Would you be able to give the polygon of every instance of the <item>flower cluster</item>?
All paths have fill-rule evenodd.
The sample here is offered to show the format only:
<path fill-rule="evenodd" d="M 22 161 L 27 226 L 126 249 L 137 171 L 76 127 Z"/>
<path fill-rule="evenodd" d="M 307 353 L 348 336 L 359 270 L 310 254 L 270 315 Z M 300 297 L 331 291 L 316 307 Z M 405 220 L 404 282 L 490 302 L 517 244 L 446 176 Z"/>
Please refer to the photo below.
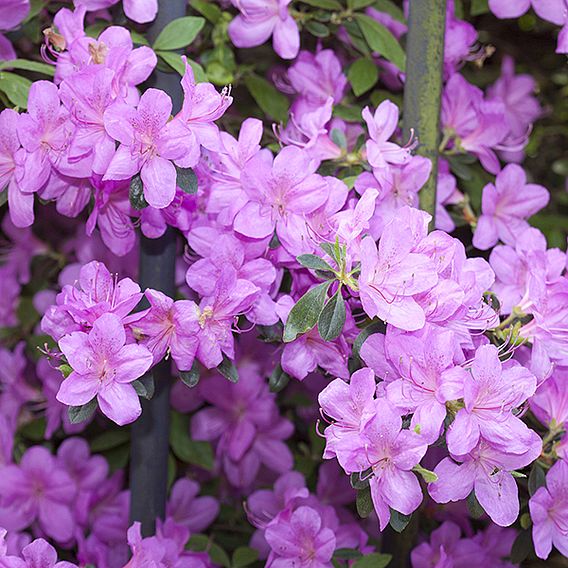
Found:
<path fill-rule="evenodd" d="M 8 205 L 1 221 L 0 304 L 0 566 L 130 568 L 249 566 L 323 568 L 388 564 L 389 526 L 400 532 L 412 520 L 420 536 L 410 558 L 414 568 L 483 565 L 510 568 L 531 555 L 545 559 L 568 554 L 568 288 L 567 257 L 541 213 L 550 202 L 560 211 L 565 203 L 526 157 L 535 157 L 533 129 L 553 115 L 541 102 L 538 82 L 499 47 L 499 65 L 491 61 L 490 31 L 478 34 L 474 18 L 517 18 L 532 8 L 544 23 L 531 16 L 520 27 L 559 25 L 558 53 L 568 52 L 565 1 L 489 0 L 486 13 L 447 1 L 438 151 L 422 152 L 424 137 L 401 111 L 406 79 L 404 46 L 413 2 L 250 0 L 191 1 L 187 16 L 170 23 L 150 44 L 143 32 L 157 15 L 158 0 L 75 0 L 73 7 L 8 0 L 0 9 L 0 141 L 0 201 Z M 154 366 L 172 374 L 167 507 L 152 537 L 129 519 L 128 467 L 131 429 L 154 390 Z M 136 246 L 150 247 L 165 235 L 177 252 L 169 294 L 146 286 Z M 153 76 L 167 73 L 180 97 L 155 87 Z M 432 198 L 432 211 L 419 209 L 424 194 Z M 31 38 L 44 26 L 42 47 Z"/>

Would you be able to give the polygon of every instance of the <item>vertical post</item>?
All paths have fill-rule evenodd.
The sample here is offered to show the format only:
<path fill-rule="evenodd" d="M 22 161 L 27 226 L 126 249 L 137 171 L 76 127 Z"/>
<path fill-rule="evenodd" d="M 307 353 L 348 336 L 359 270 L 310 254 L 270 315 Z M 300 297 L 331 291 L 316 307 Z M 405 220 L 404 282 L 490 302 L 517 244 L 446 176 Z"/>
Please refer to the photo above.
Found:
<path fill-rule="evenodd" d="M 420 193 L 420 207 L 432 215 L 431 229 L 434 225 L 436 205 L 436 192 L 438 165 L 439 128 L 444 50 L 444 40 L 446 13 L 446 0 L 410 0 L 408 27 L 406 75 L 404 94 L 404 129 L 406 137 L 413 127 L 419 142 L 418 153 L 430 159 L 432 163 L 432 171 L 429 179 Z"/>
<path fill-rule="evenodd" d="M 155 393 L 151 400 L 142 400 L 142 414 L 132 427 L 130 466 L 130 522 L 141 521 L 142 536 L 154 535 L 156 518 L 164 518 L 167 494 L 170 404 L 169 397 L 171 384 L 170 361 L 162 361 L 151 370 L 155 385 Z M 176 232 L 169 226 L 164 235 L 157 239 L 149 239 L 141 235 L 139 283 L 142 289 L 149 287 L 163 292 L 169 296 L 174 297 L 175 287 Z M 159 0 L 159 12 L 148 33 L 149 40 L 153 41 L 166 24 L 175 19 L 185 16 L 186 0 Z M 152 80 L 155 87 L 165 91 L 172 98 L 174 114 L 181 108 L 182 94 L 180 79 L 177 74 L 155 71 Z"/>

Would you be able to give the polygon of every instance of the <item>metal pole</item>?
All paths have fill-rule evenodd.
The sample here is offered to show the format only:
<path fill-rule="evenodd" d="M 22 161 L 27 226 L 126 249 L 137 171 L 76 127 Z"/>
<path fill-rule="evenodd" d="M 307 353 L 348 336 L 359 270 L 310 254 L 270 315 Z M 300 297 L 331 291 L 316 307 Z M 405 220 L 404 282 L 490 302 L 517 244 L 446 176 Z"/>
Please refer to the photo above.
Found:
<path fill-rule="evenodd" d="M 432 215 L 431 229 L 434 225 L 436 205 L 436 192 L 438 165 L 438 148 L 440 140 L 439 124 L 440 115 L 446 10 L 446 0 L 410 0 L 407 42 L 406 76 L 404 94 L 404 126 L 405 136 L 409 136 L 413 128 L 420 144 L 417 153 L 432 160 L 432 170 L 429 180 L 420 192 L 420 207 Z"/>
<path fill-rule="evenodd" d="M 143 536 L 149 536 L 155 533 L 156 518 L 164 518 L 167 494 L 170 407 L 169 398 L 171 384 L 170 361 L 162 361 L 151 370 L 155 385 L 155 393 L 151 400 L 141 400 L 142 414 L 132 427 L 130 465 L 130 522 L 141 521 Z M 169 296 L 174 297 L 175 285 L 176 231 L 169 226 L 164 235 L 157 239 L 149 239 L 141 235 L 139 283 L 142 289 L 150 287 L 163 292 Z M 149 30 L 148 37 L 152 42 L 166 24 L 175 19 L 185 16 L 186 0 L 159 0 L 159 10 L 156 18 Z M 179 75 L 157 71 L 153 75 L 153 86 L 165 91 L 172 98 L 174 114 L 181 108 L 182 94 Z"/>

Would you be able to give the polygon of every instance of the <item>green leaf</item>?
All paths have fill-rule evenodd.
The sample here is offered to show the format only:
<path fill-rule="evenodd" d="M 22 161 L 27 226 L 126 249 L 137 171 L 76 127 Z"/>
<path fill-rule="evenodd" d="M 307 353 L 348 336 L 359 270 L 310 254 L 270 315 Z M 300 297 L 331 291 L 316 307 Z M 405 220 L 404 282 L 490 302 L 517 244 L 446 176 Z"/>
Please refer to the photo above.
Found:
<path fill-rule="evenodd" d="M 313 254 L 303 254 L 295 258 L 303 267 L 314 270 L 329 271 L 333 271 L 332 267 L 328 264 L 325 260 L 318 256 Z"/>
<path fill-rule="evenodd" d="M 363 14 L 355 14 L 355 18 L 367 43 L 371 49 L 396 65 L 401 71 L 405 71 L 405 53 L 395 37 L 391 33 L 387 28 L 372 18 Z"/>
<path fill-rule="evenodd" d="M 243 568 L 255 562 L 258 558 L 258 551 L 254 549 L 247 546 L 240 546 L 234 551 L 232 559 L 232 568 Z"/>
<path fill-rule="evenodd" d="M 367 555 L 366 555 L 356 561 L 352 566 L 352 568 L 384 568 L 388 566 L 392 558 L 391 554 L 372 553 Z"/>
<path fill-rule="evenodd" d="M 333 259 L 335 263 L 340 267 L 342 259 L 341 256 L 341 250 L 336 247 L 335 243 L 323 242 L 320 244 L 320 248 Z"/>
<path fill-rule="evenodd" d="M 217 369 L 221 375 L 222 375 L 230 381 L 234 383 L 238 382 L 239 378 L 237 369 L 233 361 L 223 354 L 223 360 Z"/>
<path fill-rule="evenodd" d="M 65 379 L 73 372 L 73 368 L 70 365 L 66 364 L 62 364 L 57 367 L 57 368 L 62 374 Z"/>
<path fill-rule="evenodd" d="M 68 413 L 69 419 L 72 424 L 77 424 L 85 421 L 90 419 L 94 414 L 96 410 L 97 406 L 97 399 L 93 398 L 90 402 L 80 406 L 72 406 L 68 407 Z"/>
<path fill-rule="evenodd" d="M 391 0 L 375 0 L 373 4 L 378 11 L 387 13 L 396 20 L 402 23 L 406 23 L 406 19 L 402 10 L 402 9 Z"/>
<path fill-rule="evenodd" d="M 288 114 L 289 102 L 286 96 L 281 93 L 269 82 L 265 79 L 255 74 L 249 74 L 244 78 L 245 84 L 251 95 L 262 111 L 274 119 L 281 122 L 286 121 Z"/>
<path fill-rule="evenodd" d="M 148 46 L 150 45 L 148 41 L 145 36 L 140 33 L 139 33 L 134 30 L 130 30 L 131 37 L 134 44 L 137 45 L 141 45 Z"/>
<path fill-rule="evenodd" d="M 221 9 L 215 4 L 207 0 L 190 0 L 190 6 L 200 13 L 208 20 L 215 25 L 218 22 L 222 15 Z"/>
<path fill-rule="evenodd" d="M 181 76 L 185 75 L 185 64 L 180 54 L 170 51 L 156 51 L 156 53 L 161 59 Z M 191 59 L 187 58 L 187 62 L 191 67 L 194 74 L 194 78 L 197 83 L 204 82 L 207 80 L 207 76 L 202 66 Z"/>
<path fill-rule="evenodd" d="M 192 168 L 182 168 L 176 165 L 175 167 L 176 171 L 176 185 L 186 193 L 189 194 L 196 194 L 198 190 L 198 184 L 197 177 Z"/>
<path fill-rule="evenodd" d="M 13 60 L 0 62 L 0 70 L 7 69 L 14 69 L 25 70 L 39 73 L 53 77 L 55 73 L 55 67 L 45 63 L 21 59 L 15 59 Z"/>
<path fill-rule="evenodd" d="M 191 550 L 199 552 L 208 552 L 209 556 L 213 562 L 226 568 L 230 568 L 231 565 L 230 560 L 226 552 L 217 544 L 211 540 L 211 538 L 206 535 L 200 534 L 196 534 L 191 536 L 186 547 Z"/>
<path fill-rule="evenodd" d="M 200 372 L 198 363 L 195 360 L 191 369 L 186 371 L 180 371 L 179 374 L 181 380 L 184 384 L 190 388 L 194 387 L 198 384 L 200 377 Z"/>
<path fill-rule="evenodd" d="M 204 18 L 187 16 L 172 21 L 164 27 L 154 42 L 153 47 L 156 50 L 164 50 L 169 51 L 183 48 L 191 44 L 203 27 L 205 23 Z"/>
<path fill-rule="evenodd" d="M 214 464 L 212 447 L 208 442 L 191 440 L 189 436 L 189 417 L 172 410 L 171 418 L 170 437 L 170 444 L 173 452 L 178 459 L 183 462 L 195 465 L 207 470 L 211 470 Z"/>
<path fill-rule="evenodd" d="M 377 67 L 373 61 L 369 58 L 364 57 L 357 60 L 351 65 L 348 71 L 347 76 L 355 95 L 359 96 L 371 89 L 377 82 L 379 76 Z"/>
<path fill-rule="evenodd" d="M 471 15 L 476 16 L 485 14 L 489 12 L 488 0 L 471 0 Z"/>
<path fill-rule="evenodd" d="M 513 564 L 518 565 L 526 559 L 531 553 L 533 549 L 533 542 L 530 530 L 524 530 L 519 532 L 512 546 L 510 558 Z"/>
<path fill-rule="evenodd" d="M 329 28 L 324 24 L 320 22 L 313 20 L 309 20 L 305 25 L 305 29 L 311 33 L 314 37 L 321 38 L 329 37 L 330 33 Z"/>
<path fill-rule="evenodd" d="M 347 140 L 345 135 L 343 131 L 338 128 L 332 128 L 330 135 L 331 140 L 339 147 L 344 150 L 347 149 Z"/>
<path fill-rule="evenodd" d="M 92 453 L 100 453 L 117 447 L 127 443 L 130 438 L 130 430 L 127 428 L 120 428 L 106 431 L 92 439 L 90 443 L 90 448 Z"/>
<path fill-rule="evenodd" d="M 301 0 L 302 3 L 309 5 L 313 7 L 320 8 L 328 10 L 333 10 L 342 11 L 343 9 L 342 5 L 340 4 L 338 0 Z"/>
<path fill-rule="evenodd" d="M 321 338 L 327 341 L 332 341 L 341 335 L 346 318 L 346 311 L 345 302 L 341 292 L 341 285 L 333 296 L 325 305 L 318 319 L 318 330 Z"/>
<path fill-rule="evenodd" d="M 357 472 L 350 474 L 350 483 L 352 487 L 357 490 L 363 489 L 369 486 L 369 480 L 372 475 L 372 470 L 373 469 L 369 468 L 362 472 Z"/>
<path fill-rule="evenodd" d="M 529 476 L 528 481 L 528 488 L 531 498 L 534 494 L 540 487 L 545 486 L 546 481 L 545 478 L 545 473 L 542 467 L 536 461 L 532 466 Z"/>
<path fill-rule="evenodd" d="M 327 297 L 327 291 L 332 281 L 327 281 L 312 288 L 302 296 L 290 311 L 284 330 L 283 339 L 284 343 L 294 341 L 298 335 L 302 334 L 314 328 L 323 309 L 325 301 Z"/>
<path fill-rule="evenodd" d="M 19 428 L 18 433 L 27 439 L 37 443 L 41 442 L 45 439 L 46 421 L 44 417 L 31 421 Z"/>
<path fill-rule="evenodd" d="M 356 506 L 357 512 L 361 518 L 366 518 L 370 515 L 374 508 L 373 504 L 370 490 L 370 486 L 366 486 L 366 487 L 362 489 L 357 491 L 356 498 Z"/>
<path fill-rule="evenodd" d="M 364 328 L 355 339 L 352 352 L 354 357 L 360 357 L 360 351 L 362 346 L 368 337 L 372 335 L 377 333 L 386 334 L 386 324 L 381 321 L 376 321 L 371 323 Z"/>
<path fill-rule="evenodd" d="M 359 10 L 367 7 L 375 3 L 376 0 L 348 0 L 348 7 L 352 10 Z"/>
<path fill-rule="evenodd" d="M 390 525 L 396 532 L 401 533 L 407 526 L 410 522 L 412 515 L 405 515 L 391 508 L 390 510 L 391 514 L 390 519 Z"/>
<path fill-rule="evenodd" d="M 0 71 L 0 91 L 2 91 L 15 106 L 23 109 L 27 108 L 27 102 L 29 90 L 32 84 L 30 80 L 24 77 L 4 71 Z"/>
<path fill-rule="evenodd" d="M 350 548 L 339 548 L 341 549 L 336 549 L 333 555 L 334 559 L 342 559 L 349 560 L 361 558 L 363 554 L 359 550 Z"/>
<path fill-rule="evenodd" d="M 130 181 L 129 193 L 129 197 L 130 203 L 134 209 L 141 210 L 149 206 L 144 196 L 144 189 L 140 174 L 136 174 Z"/>
<path fill-rule="evenodd" d="M 134 388 L 137 394 L 144 399 L 149 400 L 153 397 L 155 391 L 155 387 L 154 380 L 152 375 L 145 375 L 132 382 L 131 384 Z"/>
<path fill-rule="evenodd" d="M 1 207 L 7 203 L 8 199 L 8 187 L 4 187 L 6 188 L 0 188 L 0 207 Z"/>
<path fill-rule="evenodd" d="M 469 514 L 474 519 L 478 519 L 482 517 L 485 512 L 483 508 L 477 499 L 473 490 L 467 498 L 467 501 L 466 501 Z"/>
<path fill-rule="evenodd" d="M 424 468 L 419 464 L 415 465 L 412 469 L 413 472 L 420 474 L 426 483 L 432 483 L 438 481 L 438 476 L 434 472 Z"/>
<path fill-rule="evenodd" d="M 269 377 L 269 387 L 271 392 L 280 392 L 286 387 L 290 380 L 290 376 L 285 372 L 283 370 L 279 362 Z"/>
<path fill-rule="evenodd" d="M 343 119 L 348 122 L 357 122 L 361 121 L 361 109 L 358 107 L 352 107 L 341 105 L 336 105 L 333 110 L 333 115 Z"/>
<path fill-rule="evenodd" d="M 31 0 L 30 5 L 30 10 L 25 18 L 22 23 L 25 24 L 41 12 L 49 0 Z"/>

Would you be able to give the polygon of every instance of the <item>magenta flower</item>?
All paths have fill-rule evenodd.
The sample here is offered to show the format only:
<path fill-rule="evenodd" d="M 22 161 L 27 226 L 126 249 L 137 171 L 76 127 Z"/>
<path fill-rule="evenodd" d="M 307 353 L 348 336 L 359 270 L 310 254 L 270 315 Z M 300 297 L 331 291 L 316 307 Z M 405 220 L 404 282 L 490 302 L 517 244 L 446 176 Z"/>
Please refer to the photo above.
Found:
<path fill-rule="evenodd" d="M 22 558 L 14 556 L 5 556 L 0 554 L 0 563 L 3 568 L 77 568 L 77 565 L 64 561 L 58 562 L 56 550 L 48 543 L 40 537 L 24 547 L 21 554 Z"/>
<path fill-rule="evenodd" d="M 76 285 L 66 284 L 56 299 L 56 304 L 47 310 L 42 320 L 41 327 L 44 332 L 50 335 L 56 340 L 73 331 L 88 331 L 92 326 L 97 318 L 108 312 L 115 314 L 126 324 L 133 319 L 139 319 L 139 314 L 129 317 L 130 313 L 138 303 L 142 297 L 139 286 L 128 277 L 117 281 L 102 262 L 93 261 L 81 267 Z"/>
<path fill-rule="evenodd" d="M 331 565 L 331 561 L 336 545 L 336 538 L 333 531 L 329 528 L 322 526 L 322 518 L 316 510 L 307 506 L 300 506 L 287 519 L 279 518 L 279 522 L 269 525 L 265 532 L 265 537 L 272 551 L 266 564 L 267 568 L 284 568 L 292 566 L 298 566 L 298 568 L 327 568 Z"/>
<path fill-rule="evenodd" d="M 343 453 L 337 449 L 339 443 L 343 447 L 348 439 L 353 446 L 364 446 L 365 442 L 362 432 L 367 423 L 375 415 L 375 399 L 376 383 L 374 374 L 371 369 L 365 368 L 355 372 L 348 383 L 341 379 L 336 379 L 323 389 L 317 398 L 322 410 L 333 422 L 325 430 L 326 446 L 323 456 L 325 460 L 336 457 L 343 467 L 347 467 L 347 462 L 344 458 Z"/>
<path fill-rule="evenodd" d="M 0 31 L 7 31 L 17 26 L 26 16 L 30 9 L 30 0 L 5 0 L 0 7 Z M 0 33 L 0 61 L 16 59 L 17 55 L 9 39 L 4 36 L 4 34 Z"/>
<path fill-rule="evenodd" d="M 199 328 L 197 334 L 198 344 L 196 355 L 200 362 L 208 368 L 214 368 L 222 362 L 224 353 L 231 359 L 235 358 L 234 340 L 232 332 L 232 327 L 238 315 L 250 309 L 258 296 L 259 288 L 247 280 L 237 278 L 235 271 L 232 267 L 227 266 L 217 280 L 212 294 L 202 299 L 199 306 L 194 306 L 192 317 L 193 322 L 197 323 Z"/>
<path fill-rule="evenodd" d="M 401 147 L 396 143 L 388 141 L 393 135 L 398 126 L 399 111 L 397 106 L 389 100 L 384 100 L 377 108 L 373 116 L 368 107 L 363 108 L 362 115 L 368 127 L 370 139 L 366 144 L 366 152 L 369 163 L 373 168 L 375 174 L 380 181 L 388 178 L 388 168 L 392 165 L 401 165 L 406 163 L 411 159 L 410 149 Z"/>
<path fill-rule="evenodd" d="M 114 314 L 106 313 L 95 321 L 89 333 L 75 332 L 60 339 L 59 346 L 74 370 L 61 385 L 57 397 L 60 402 L 74 406 L 84 405 L 89 402 L 96 396 L 102 412 L 120 426 L 134 421 L 141 413 L 139 398 L 131 382 L 141 377 L 152 366 L 152 354 L 142 345 L 126 344 L 126 335 L 120 319 Z"/>
<path fill-rule="evenodd" d="M 525 219 L 533 215 L 546 206 L 549 200 L 549 192 L 542 186 L 534 184 L 527 184 L 525 171 L 517 164 L 509 164 L 496 176 L 495 185 L 491 184 L 486 185 L 483 190 L 482 213 L 478 220 L 473 240 L 473 245 L 482 250 L 490 249 L 499 239 L 505 243 L 514 246 L 519 235 L 529 228 L 529 224 Z"/>
<path fill-rule="evenodd" d="M 142 96 L 136 109 L 125 103 L 118 103 L 112 106 L 105 112 L 104 119 L 106 131 L 121 144 L 115 153 L 102 180 L 118 180 L 129 179 L 139 172 L 144 186 L 144 196 L 151 207 L 164 208 L 174 200 L 176 189 L 176 170 L 173 162 L 179 166 L 186 167 L 194 165 L 197 157 L 187 129 L 180 120 L 169 121 L 172 109 L 172 103 L 170 97 L 162 91 L 155 89 L 148 89 Z"/>
<path fill-rule="evenodd" d="M 300 254 L 303 250 L 304 244 L 309 238 L 306 226 L 306 217 L 325 204 L 329 194 L 329 188 L 325 178 L 315 173 L 317 165 L 304 151 L 291 146 L 283 148 L 273 160 L 260 153 L 251 158 L 241 176 L 242 183 L 249 200 L 237 214 L 234 220 L 234 230 L 243 236 L 258 239 L 269 237 L 276 231 L 283 246 L 291 254 Z"/>
<path fill-rule="evenodd" d="M 292 0 L 232 0 L 233 4 L 240 10 L 240 14 L 230 23 L 228 30 L 229 35 L 234 45 L 240 48 L 254 47 L 262 44 L 272 36 L 274 51 L 281 57 L 285 59 L 294 59 L 298 53 L 300 46 L 300 34 L 294 18 L 289 14 L 288 7 Z"/>
<path fill-rule="evenodd" d="M 496 346 L 484 345 L 477 349 L 471 368 L 471 374 L 461 370 L 462 379 L 464 407 L 459 410 L 447 434 L 447 444 L 451 453 L 457 455 L 465 455 L 476 446 L 481 437 L 502 451 L 517 454 L 524 454 L 531 442 L 532 431 L 518 418 L 512 413 L 513 409 L 519 406 L 528 398 L 533 395 L 536 389 L 536 377 L 528 370 L 515 362 L 505 365 L 501 364 Z"/>
<path fill-rule="evenodd" d="M 23 191 L 28 193 L 37 191 L 46 183 L 50 175 L 52 166 L 60 168 L 63 154 L 67 147 L 71 129 L 67 110 L 61 105 L 57 88 L 53 83 L 46 81 L 37 81 L 32 84 L 29 94 L 27 113 L 19 116 L 18 131 L 19 138 L 26 152 L 23 177 L 19 182 Z"/>
<path fill-rule="evenodd" d="M 5 109 L 0 114 L 0 191 L 8 191 L 8 202 L 10 218 L 15 226 L 20 228 L 30 226 L 34 219 L 33 206 L 34 200 L 33 191 L 22 191 L 19 181 L 23 178 L 24 170 L 23 166 L 26 153 L 21 148 L 18 135 L 18 127 L 20 115 L 12 109 Z"/>
<path fill-rule="evenodd" d="M 191 143 L 192 158 L 188 158 L 188 166 L 194 165 L 199 157 L 199 145 L 211 150 L 221 151 L 219 140 L 220 136 L 218 127 L 214 124 L 226 111 L 234 99 L 229 95 L 230 89 L 225 89 L 219 94 L 212 84 L 206 82 L 196 83 L 192 69 L 183 55 L 186 70 L 181 82 L 184 94 L 183 107 L 176 117 L 186 125 L 188 132 L 187 136 Z"/>
<path fill-rule="evenodd" d="M 413 252 L 413 248 L 426 236 L 429 214 L 407 207 L 402 207 L 385 228 L 377 248 L 371 237 L 363 238 L 361 249 L 361 274 L 359 279 L 360 295 L 364 310 L 371 318 L 375 316 L 404 330 L 410 331 L 420 329 L 425 325 L 424 309 L 414 300 L 413 296 L 433 288 L 438 280 L 435 265 L 427 255 Z"/>
<path fill-rule="evenodd" d="M 542 559 L 547 559 L 554 545 L 564 557 L 568 555 L 568 462 L 559 459 L 548 472 L 546 476 L 546 487 L 540 487 L 529 501 L 529 508 L 533 526 L 532 532 L 536 555 Z"/>
<path fill-rule="evenodd" d="M 146 298 L 149 302 L 151 307 L 144 317 L 133 325 L 133 332 L 143 345 L 149 349 L 153 356 L 154 364 L 158 363 L 166 356 L 172 356 L 179 370 L 186 371 L 191 369 L 198 343 L 197 335 L 200 329 L 195 317 L 196 306 L 194 302 L 186 300 L 174 301 L 161 292 L 149 288 L 145 293 Z"/>
<path fill-rule="evenodd" d="M 70 144 L 69 155 L 70 160 L 89 156 L 93 173 L 104 175 L 115 152 L 115 143 L 112 137 L 106 132 L 104 122 L 104 114 L 116 101 L 115 87 L 116 75 L 112 70 L 101 65 L 87 67 L 80 71 L 69 76 L 60 86 L 59 92 L 61 100 L 69 112 L 75 128 Z"/>
<path fill-rule="evenodd" d="M 166 516 L 177 524 L 187 527 L 193 533 L 201 533 L 210 525 L 217 516 L 219 512 L 219 503 L 213 496 L 198 496 L 200 488 L 199 484 L 192 480 L 185 478 L 181 478 L 175 482 L 171 490 L 171 494 L 167 504 Z"/>
<path fill-rule="evenodd" d="M 493 521 L 500 526 L 508 526 L 515 522 L 519 513 L 519 504 L 517 483 L 511 472 L 525 467 L 537 459 L 541 452 L 542 446 L 540 438 L 535 432 L 531 431 L 530 441 L 524 454 L 511 454 L 499 450 L 482 440 L 469 454 L 454 458 L 463 463 L 459 465 L 450 458 L 445 458 L 434 468 L 434 473 L 438 476 L 438 480 L 428 485 L 428 490 L 433 499 L 439 503 L 464 500 L 474 489 L 476 498 Z"/>
<path fill-rule="evenodd" d="M 402 419 L 398 411 L 385 399 L 378 399 L 375 403 L 374 416 L 365 426 L 363 430 L 364 445 L 355 445 L 351 437 L 344 437 L 337 441 L 336 449 L 337 455 L 344 454 L 344 468 L 347 473 L 361 473 L 371 468 L 373 475 L 369 480 L 374 508 L 378 516 L 381 532 L 390 521 L 390 508 L 404 514 L 410 514 L 419 507 L 423 496 L 417 477 L 410 470 L 419 463 L 426 451 L 427 445 L 419 435 L 409 430 L 402 430 Z"/>
<path fill-rule="evenodd" d="M 411 428 L 419 432 L 429 444 L 437 440 L 446 416 L 446 402 L 454 398 L 454 360 L 456 356 L 456 338 L 450 330 L 440 330 L 436 327 L 426 326 L 422 332 L 399 334 L 391 333 L 391 328 L 387 331 L 386 346 L 390 360 L 399 372 L 401 377 L 389 383 L 386 388 L 386 396 L 399 410 L 413 413 Z"/>
<path fill-rule="evenodd" d="M 158 9 L 158 0 L 123 0 L 123 4 L 124 12 L 128 18 L 138 23 L 148 23 L 155 19 Z M 119 0 L 74 0 L 74 4 L 78 7 L 82 6 L 89 11 L 97 11 L 111 6 L 118 3 Z"/>
<path fill-rule="evenodd" d="M 45 447 L 35 446 L 27 450 L 23 456 L 19 465 L 8 465 L 0 468 L 0 504 L 15 511 L 22 524 L 14 529 L 29 527 L 34 521 L 38 521 L 40 529 L 48 536 L 60 543 L 65 543 L 73 539 L 75 526 L 71 510 L 77 487 L 66 471 L 61 467 Z"/>

